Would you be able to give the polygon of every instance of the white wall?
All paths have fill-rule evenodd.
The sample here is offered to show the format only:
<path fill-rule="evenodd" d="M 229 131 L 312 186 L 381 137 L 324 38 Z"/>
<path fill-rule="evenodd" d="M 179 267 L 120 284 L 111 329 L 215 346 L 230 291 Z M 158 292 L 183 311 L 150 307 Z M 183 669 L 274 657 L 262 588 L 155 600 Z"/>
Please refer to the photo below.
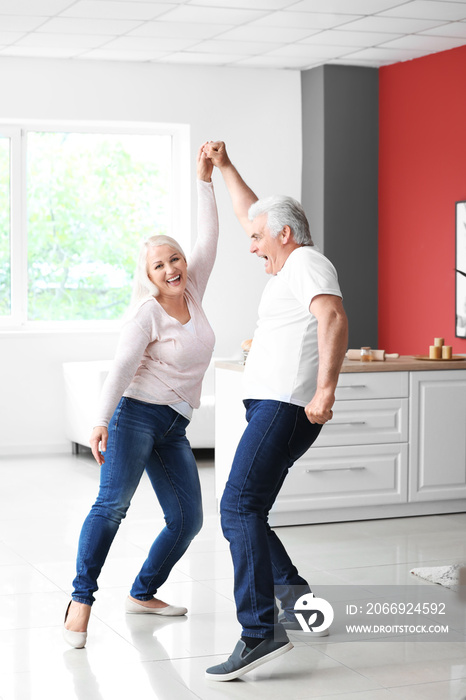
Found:
<path fill-rule="evenodd" d="M 85 120 L 139 122 L 172 122 L 189 124 L 191 136 L 191 159 L 193 165 L 198 146 L 206 140 L 225 139 L 232 159 L 245 179 L 259 196 L 275 193 L 289 194 L 299 199 L 301 194 L 301 92 L 299 71 L 289 71 L 177 66 L 86 61 L 0 58 L 1 93 L 0 100 L 0 119 L 22 119 Z M 0 387 L 1 391 L 0 454 L 27 453 L 68 450 L 64 429 L 64 390 L 61 369 L 62 361 L 105 359 L 113 355 L 117 334 L 106 331 L 90 332 L 0 332 Z M 252 336 L 259 297 L 266 280 L 262 262 L 248 253 L 248 240 L 234 218 L 228 195 L 218 174 L 215 180 L 221 227 L 221 239 L 218 258 L 205 299 L 205 309 L 217 337 L 216 356 L 239 356 L 240 341 Z M 192 167 L 192 222 L 195 222 L 195 171 Z"/>

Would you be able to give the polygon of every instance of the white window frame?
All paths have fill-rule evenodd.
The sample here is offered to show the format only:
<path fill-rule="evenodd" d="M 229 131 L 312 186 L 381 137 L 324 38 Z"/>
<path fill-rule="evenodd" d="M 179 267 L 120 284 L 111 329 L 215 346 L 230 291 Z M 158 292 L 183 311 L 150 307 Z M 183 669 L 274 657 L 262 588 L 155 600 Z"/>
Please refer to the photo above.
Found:
<path fill-rule="evenodd" d="M 172 172 L 170 212 L 171 224 L 170 234 L 189 252 L 191 240 L 190 131 L 189 125 L 183 124 L 83 121 L 9 121 L 0 120 L 0 134 L 10 139 L 10 254 L 11 276 L 11 315 L 0 317 L 0 331 L 53 331 L 114 330 L 119 327 L 121 321 L 102 320 L 82 321 L 78 320 L 62 321 L 29 321 L 27 317 L 28 286 L 27 231 L 27 187 L 26 176 L 27 168 L 26 137 L 29 132 L 55 132 L 150 135 L 170 135 L 172 145 Z"/>

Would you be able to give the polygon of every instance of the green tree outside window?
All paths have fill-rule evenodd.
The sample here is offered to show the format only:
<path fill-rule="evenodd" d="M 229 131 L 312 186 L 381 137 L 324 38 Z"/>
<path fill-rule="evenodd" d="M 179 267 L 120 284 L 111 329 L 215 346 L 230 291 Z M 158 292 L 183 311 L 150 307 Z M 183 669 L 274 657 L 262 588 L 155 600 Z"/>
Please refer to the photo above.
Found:
<path fill-rule="evenodd" d="M 150 235 L 170 233 L 171 136 L 145 135 L 29 132 L 27 139 L 27 226 L 28 248 L 28 318 L 33 321 L 110 320 L 120 318 L 128 305 L 139 242 Z M 2 203 L 0 221 L 0 285 L 7 269 L 4 263 L 3 247 L 5 216 Z M 0 154 L 0 178 L 4 182 L 4 165 Z"/>

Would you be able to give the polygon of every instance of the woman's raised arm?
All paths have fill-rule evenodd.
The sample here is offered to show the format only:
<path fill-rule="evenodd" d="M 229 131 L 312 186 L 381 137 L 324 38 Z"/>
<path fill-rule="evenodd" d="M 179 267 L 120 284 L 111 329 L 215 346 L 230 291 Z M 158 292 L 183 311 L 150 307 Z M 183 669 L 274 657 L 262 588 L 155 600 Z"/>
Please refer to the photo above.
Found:
<path fill-rule="evenodd" d="M 196 284 L 200 297 L 202 298 L 215 261 L 217 249 L 219 227 L 217 209 L 213 185 L 211 179 L 213 164 L 205 154 L 204 145 L 200 147 L 197 156 L 197 190 L 198 194 L 197 217 L 197 238 L 188 262 L 188 273 Z"/>

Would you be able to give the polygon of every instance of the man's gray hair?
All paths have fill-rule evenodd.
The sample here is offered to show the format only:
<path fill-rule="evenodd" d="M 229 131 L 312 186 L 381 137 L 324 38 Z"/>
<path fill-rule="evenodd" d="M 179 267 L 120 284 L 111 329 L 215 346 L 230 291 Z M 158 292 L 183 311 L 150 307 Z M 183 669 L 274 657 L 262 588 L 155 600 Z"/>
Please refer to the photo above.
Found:
<path fill-rule="evenodd" d="M 276 238 L 285 225 L 289 226 L 292 232 L 295 242 L 301 245 L 314 246 L 312 239 L 307 218 L 301 204 L 296 200 L 288 196 L 277 195 L 273 195 L 268 197 L 260 199 L 250 206 L 248 212 L 248 217 L 250 221 L 263 214 L 267 214 L 267 223 L 272 237 Z"/>

